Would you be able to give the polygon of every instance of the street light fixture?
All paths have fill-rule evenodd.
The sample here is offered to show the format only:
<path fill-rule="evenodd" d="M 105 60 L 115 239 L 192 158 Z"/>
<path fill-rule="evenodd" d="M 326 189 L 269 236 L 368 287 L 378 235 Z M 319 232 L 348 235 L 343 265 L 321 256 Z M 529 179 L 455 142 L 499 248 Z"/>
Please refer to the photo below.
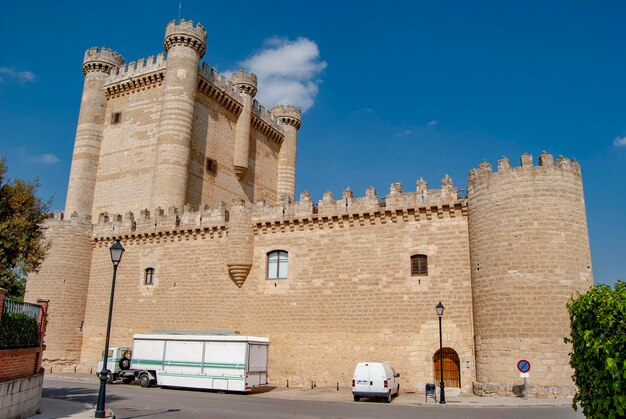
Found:
<path fill-rule="evenodd" d="M 439 352 L 440 372 L 440 399 L 439 404 L 446 404 L 445 397 L 444 385 L 443 370 L 443 359 L 442 336 L 442 318 L 444 310 L 444 307 L 440 301 L 436 307 L 436 311 L 439 319 L 439 332 L 440 348 Z"/>
<path fill-rule="evenodd" d="M 103 366 L 99 376 L 100 381 L 100 385 L 95 417 L 98 418 L 105 418 L 106 416 L 105 406 L 106 390 L 106 383 L 109 375 L 107 369 L 107 365 L 112 314 L 117 268 L 122 258 L 122 256 L 125 250 L 118 239 L 110 248 L 111 259 L 113 264 L 113 276 L 111 290 L 108 319 L 104 353 L 103 356 Z"/>

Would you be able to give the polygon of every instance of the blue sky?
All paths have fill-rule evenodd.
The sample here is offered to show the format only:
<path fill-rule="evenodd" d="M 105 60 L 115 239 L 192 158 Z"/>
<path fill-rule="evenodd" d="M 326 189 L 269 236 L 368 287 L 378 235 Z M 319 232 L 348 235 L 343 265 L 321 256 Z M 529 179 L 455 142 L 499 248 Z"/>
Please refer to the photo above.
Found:
<path fill-rule="evenodd" d="M 623 27 L 626 3 L 578 1 L 472 2 L 451 1 L 391 2 L 336 1 L 296 2 L 214 2 L 183 0 L 182 17 L 202 22 L 209 32 L 205 61 L 223 72 L 247 66 L 260 74 L 259 96 L 269 108 L 274 100 L 289 98 L 306 108 L 298 144 L 297 194 L 307 189 L 317 201 L 327 189 L 337 196 L 349 185 L 359 197 L 372 184 L 382 196 L 388 193 L 390 182 L 402 182 L 405 190 L 414 190 L 416 178 L 424 177 L 434 189 L 439 187 L 441 178 L 448 173 L 458 187 L 465 188 L 467 171 L 485 159 L 494 163 L 505 154 L 517 165 L 523 151 L 538 157 L 542 150 L 580 160 L 583 174 L 595 281 L 612 284 L 619 278 L 625 279 L 626 231 L 626 43 Z M 166 23 L 178 15 L 178 0 L 141 2 L 112 0 L 105 2 L 4 2 L 0 19 L 0 153 L 7 155 L 10 176 L 40 179 L 42 196 L 53 196 L 52 208 L 63 209 L 83 80 L 81 65 L 84 52 L 89 46 L 107 46 L 121 53 L 128 62 L 160 52 Z M 288 61 L 285 72 L 276 71 L 271 64 L 281 57 Z"/>

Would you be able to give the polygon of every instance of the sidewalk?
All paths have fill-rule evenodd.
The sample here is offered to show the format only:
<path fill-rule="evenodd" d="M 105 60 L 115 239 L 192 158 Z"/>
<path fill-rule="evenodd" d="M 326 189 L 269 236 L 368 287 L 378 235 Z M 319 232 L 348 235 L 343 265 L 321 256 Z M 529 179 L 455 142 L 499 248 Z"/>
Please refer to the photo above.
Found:
<path fill-rule="evenodd" d="M 324 401 L 354 403 L 350 388 L 322 387 L 312 389 L 308 387 L 281 387 L 267 386 L 254 390 L 250 395 L 242 395 L 242 397 L 252 397 L 291 400 Z M 531 398 L 525 401 L 523 398 L 494 396 L 495 397 L 482 397 L 471 394 L 462 394 L 458 396 L 446 395 L 447 406 L 479 407 L 483 408 L 492 407 L 554 407 L 571 406 L 571 399 L 541 399 Z M 34 416 L 35 419 L 75 418 L 94 418 L 95 406 L 87 403 L 51 398 L 42 398 L 40 410 L 41 414 Z M 436 402 L 430 397 L 426 403 L 424 393 L 413 393 L 401 391 L 400 395 L 393 399 L 392 403 L 397 405 L 420 406 L 424 405 L 435 406 Z M 78 381 L 94 381 L 94 376 L 80 373 L 59 373 L 55 374 L 47 374 L 46 378 L 52 379 Z M 358 403 L 384 403 L 383 401 L 364 399 Z"/>

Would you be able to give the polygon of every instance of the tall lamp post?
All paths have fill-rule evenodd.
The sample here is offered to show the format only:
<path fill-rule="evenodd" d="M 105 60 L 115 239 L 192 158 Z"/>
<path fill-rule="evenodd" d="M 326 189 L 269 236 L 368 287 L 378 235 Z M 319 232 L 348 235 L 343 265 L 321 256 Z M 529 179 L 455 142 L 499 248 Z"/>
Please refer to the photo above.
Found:
<path fill-rule="evenodd" d="M 103 358 L 103 366 L 99 377 L 100 381 L 100 385 L 95 417 L 98 418 L 105 418 L 106 413 L 105 410 L 106 384 L 108 377 L 107 365 L 112 314 L 117 268 L 122 258 L 125 249 L 124 249 L 118 239 L 110 248 L 111 259 L 113 264 L 113 276 L 111 290 L 107 328 Z"/>
<path fill-rule="evenodd" d="M 440 301 L 436 307 L 437 314 L 439 319 L 439 332 L 440 348 L 439 352 L 440 370 L 440 399 L 439 404 L 446 404 L 445 397 L 444 385 L 443 370 L 443 359 L 442 336 L 442 318 L 444 310 L 444 307 Z"/>

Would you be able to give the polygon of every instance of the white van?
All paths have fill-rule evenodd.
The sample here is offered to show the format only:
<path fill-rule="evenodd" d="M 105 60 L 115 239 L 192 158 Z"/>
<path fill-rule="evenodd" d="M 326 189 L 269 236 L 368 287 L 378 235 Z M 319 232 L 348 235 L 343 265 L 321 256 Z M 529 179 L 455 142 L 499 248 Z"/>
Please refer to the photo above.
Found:
<path fill-rule="evenodd" d="M 400 386 L 398 380 L 400 374 L 395 372 L 388 362 L 359 362 L 355 369 L 352 382 L 352 389 L 354 401 L 358 401 L 363 397 L 383 397 L 387 403 L 391 402 L 393 395 L 397 396 L 400 390 Z"/>

